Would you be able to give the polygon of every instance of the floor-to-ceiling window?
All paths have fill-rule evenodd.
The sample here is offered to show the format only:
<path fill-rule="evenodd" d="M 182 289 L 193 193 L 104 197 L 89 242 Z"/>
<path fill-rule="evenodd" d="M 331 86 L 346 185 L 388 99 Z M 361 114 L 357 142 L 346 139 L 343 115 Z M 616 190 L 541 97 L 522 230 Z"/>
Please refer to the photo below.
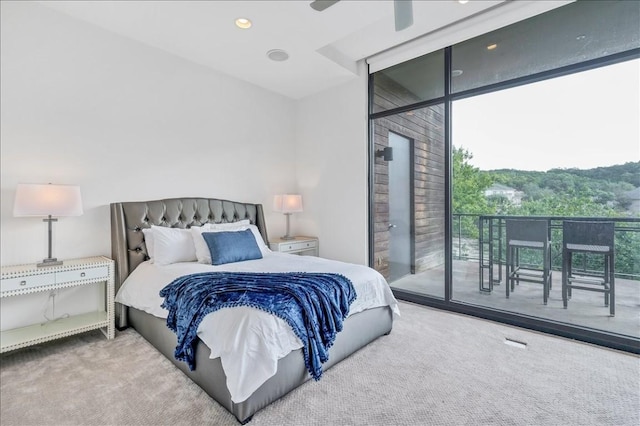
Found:
<path fill-rule="evenodd" d="M 479 271 L 479 262 L 484 263 L 484 277 L 471 280 L 456 277 L 453 281 L 453 300 L 634 336 L 640 338 L 640 262 L 640 218 L 626 196 L 640 186 L 639 159 L 640 121 L 638 76 L 640 60 L 636 59 L 578 73 L 454 101 L 452 106 L 454 145 L 453 195 L 454 207 L 455 217 L 454 229 L 462 231 L 455 237 L 454 270 Z M 578 217 L 614 221 L 617 241 L 615 257 L 615 312 L 613 318 L 604 303 L 604 295 L 576 291 L 564 310 L 562 295 L 562 222 Z M 506 299 L 506 219 L 511 218 L 549 218 L 551 253 L 550 287 L 548 302 L 544 304 L 543 285 L 523 282 Z M 590 259 L 593 271 L 602 270 L 602 257 L 594 254 Z M 521 254 L 541 266 L 541 256 L 531 250 Z M 611 90 L 611 81 L 628 82 L 619 90 Z M 487 294 L 479 294 L 481 280 Z M 484 235 L 480 236 L 479 221 L 482 221 Z M 494 263 L 493 271 L 488 271 L 489 260 Z M 488 238 L 491 226 L 493 241 Z M 489 243 L 494 246 L 489 254 Z"/>
<path fill-rule="evenodd" d="M 372 155 L 371 164 L 371 266 L 383 273 L 399 297 L 634 351 L 640 340 L 640 211 L 638 204 L 640 181 L 640 4 L 636 2 L 595 2 L 575 3 L 372 74 L 370 107 Z M 611 288 L 601 251 L 579 252 L 573 257 L 569 283 L 576 273 L 596 282 L 595 291 L 579 289 L 563 294 L 563 223 L 580 221 L 587 223 L 613 223 L 615 292 Z M 513 249 L 514 238 L 507 240 L 507 221 L 513 234 L 515 225 L 545 225 L 545 252 L 535 245 Z M 513 253 L 515 269 L 507 269 L 507 249 Z M 509 287 L 508 274 L 522 270 L 522 274 Z"/>

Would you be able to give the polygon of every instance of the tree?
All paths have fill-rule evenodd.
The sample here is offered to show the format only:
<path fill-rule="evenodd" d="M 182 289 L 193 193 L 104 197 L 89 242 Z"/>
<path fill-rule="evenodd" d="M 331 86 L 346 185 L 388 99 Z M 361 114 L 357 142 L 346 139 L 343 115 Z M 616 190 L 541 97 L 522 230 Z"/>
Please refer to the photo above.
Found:
<path fill-rule="evenodd" d="M 479 169 L 470 164 L 469 160 L 473 159 L 473 155 L 466 149 L 453 147 L 453 197 L 452 204 L 454 213 L 466 213 L 483 214 L 487 213 L 488 204 L 484 194 L 484 192 L 493 182 L 490 176 L 480 173 Z"/>
<path fill-rule="evenodd" d="M 483 192 L 493 183 L 492 180 L 488 175 L 480 173 L 479 169 L 471 165 L 469 161 L 473 158 L 472 154 L 466 149 L 453 147 L 453 186 L 452 209 L 454 214 L 485 214 L 490 211 L 488 202 Z M 469 217 L 464 216 L 460 218 L 459 228 L 453 232 L 459 232 L 463 235 L 474 238 L 478 237 L 477 216 Z"/>

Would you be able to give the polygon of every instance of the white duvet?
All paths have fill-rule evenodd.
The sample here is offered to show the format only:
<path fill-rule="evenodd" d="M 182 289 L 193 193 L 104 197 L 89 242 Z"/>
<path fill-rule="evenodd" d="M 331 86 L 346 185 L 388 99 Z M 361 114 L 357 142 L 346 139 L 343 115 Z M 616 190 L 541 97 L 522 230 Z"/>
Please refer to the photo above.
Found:
<path fill-rule="evenodd" d="M 284 320 L 260 310 L 248 307 L 235 307 L 218 310 L 206 316 L 198 328 L 198 337 L 211 349 L 210 358 L 220 357 L 227 379 L 227 385 L 233 401 L 237 403 L 244 401 L 267 380 L 276 373 L 278 360 L 293 351 L 302 347 L 302 343 Z M 351 280 L 358 298 L 351 305 L 349 315 L 371 308 L 382 306 L 390 306 L 395 314 L 399 314 L 397 303 L 385 279 L 376 271 L 365 266 L 328 260 L 322 258 L 269 252 L 261 259 L 216 266 L 189 262 L 159 266 L 147 261 L 138 266 L 124 282 L 116 297 L 116 302 L 141 310 L 161 318 L 167 318 L 167 311 L 161 307 L 163 300 L 159 295 L 161 289 L 178 277 L 193 273 L 213 271 L 248 272 L 329 272 L 342 274 Z"/>

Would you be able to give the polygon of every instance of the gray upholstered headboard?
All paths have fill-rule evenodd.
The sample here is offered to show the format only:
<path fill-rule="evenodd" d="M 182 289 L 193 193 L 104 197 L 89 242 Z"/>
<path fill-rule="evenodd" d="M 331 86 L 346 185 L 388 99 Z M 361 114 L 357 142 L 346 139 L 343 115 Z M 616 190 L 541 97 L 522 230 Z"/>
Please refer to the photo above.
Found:
<path fill-rule="evenodd" d="M 216 199 L 198 198 L 176 198 L 152 201 L 111 203 L 110 207 L 111 215 L 111 231 L 112 255 L 116 263 L 115 286 L 117 291 L 128 276 L 139 264 L 148 259 L 147 251 L 144 240 L 142 229 L 151 227 L 151 225 L 179 228 L 188 228 L 192 226 L 200 226 L 206 223 L 225 223 L 248 219 L 253 224 L 257 226 L 264 240 L 268 245 L 268 240 L 262 205 Z"/>

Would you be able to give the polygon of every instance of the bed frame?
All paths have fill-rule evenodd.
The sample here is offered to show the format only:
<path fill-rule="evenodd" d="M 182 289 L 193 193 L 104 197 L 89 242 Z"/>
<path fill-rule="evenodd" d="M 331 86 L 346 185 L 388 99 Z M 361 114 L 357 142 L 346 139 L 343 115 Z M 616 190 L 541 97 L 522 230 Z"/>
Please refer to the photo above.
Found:
<path fill-rule="evenodd" d="M 225 223 L 247 219 L 259 229 L 264 240 L 268 245 L 268 240 L 262 205 L 207 198 L 177 198 L 153 201 L 111 203 L 111 219 L 112 256 L 116 262 L 116 292 L 130 273 L 148 257 L 142 230 L 152 225 L 183 228 L 211 223 Z M 117 322 L 119 330 L 131 326 L 214 399 L 234 415 L 242 425 L 250 421 L 254 413 L 299 386 L 311 378 L 304 364 L 301 348 L 292 352 L 278 361 L 277 373 L 267 381 L 246 400 L 240 403 L 234 403 L 226 386 L 226 377 L 219 358 L 209 359 L 210 350 L 201 340 L 196 347 L 196 370 L 190 371 L 186 363 L 175 360 L 173 354 L 177 343 L 175 334 L 167 328 L 166 321 L 139 310 L 117 305 Z M 329 361 L 322 365 L 325 371 L 335 364 L 382 335 L 388 334 L 392 327 L 392 310 L 388 307 L 379 307 L 355 314 L 346 319 L 343 326 L 329 352 Z"/>

